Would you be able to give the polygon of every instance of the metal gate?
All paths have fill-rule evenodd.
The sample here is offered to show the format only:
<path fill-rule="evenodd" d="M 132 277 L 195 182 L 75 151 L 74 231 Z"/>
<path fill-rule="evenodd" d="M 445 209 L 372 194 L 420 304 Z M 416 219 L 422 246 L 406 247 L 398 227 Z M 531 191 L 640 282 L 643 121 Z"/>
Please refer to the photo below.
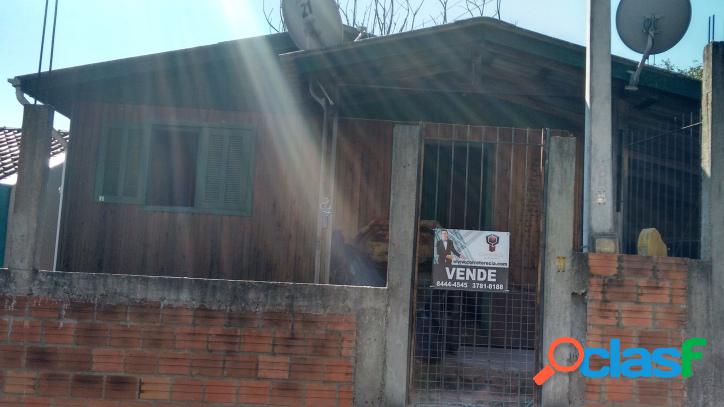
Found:
<path fill-rule="evenodd" d="M 637 253 L 637 241 L 642 228 L 657 228 L 668 247 L 668 256 L 698 258 L 700 247 L 700 186 L 701 180 L 700 157 L 700 132 L 701 128 L 700 113 L 696 112 L 681 115 L 670 120 L 645 126 L 631 127 L 622 134 L 620 169 L 622 214 L 622 252 L 632 254 Z"/>
<path fill-rule="evenodd" d="M 439 225 L 446 228 L 509 231 L 511 236 L 509 293 L 473 292 L 431 289 L 431 262 L 420 263 L 417 273 L 411 400 L 414 406 L 532 406 L 536 401 L 536 392 L 532 378 L 536 368 L 538 267 L 543 199 L 543 156 L 544 130 L 452 125 L 426 124 L 425 129 L 421 214 L 421 226 Z"/>

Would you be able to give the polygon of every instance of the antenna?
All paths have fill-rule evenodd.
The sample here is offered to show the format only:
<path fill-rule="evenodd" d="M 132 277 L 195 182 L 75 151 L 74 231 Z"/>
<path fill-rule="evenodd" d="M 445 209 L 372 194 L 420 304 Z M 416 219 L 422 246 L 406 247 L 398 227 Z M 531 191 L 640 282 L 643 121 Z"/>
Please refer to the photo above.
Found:
<path fill-rule="evenodd" d="M 334 46 L 342 43 L 344 39 L 344 34 L 342 22 L 338 7 L 334 0 L 283 0 L 282 7 L 283 16 L 290 35 L 295 44 L 302 50 L 311 50 Z"/>
<path fill-rule="evenodd" d="M 631 72 L 630 83 L 626 86 L 626 90 L 638 90 L 639 77 L 644 66 L 650 55 L 658 54 L 669 50 L 679 42 L 686 32 L 690 23 L 692 13 L 690 0 L 621 0 L 616 13 L 616 24 L 619 35 L 625 45 L 634 51 L 643 54 L 642 58 L 636 70 Z"/>

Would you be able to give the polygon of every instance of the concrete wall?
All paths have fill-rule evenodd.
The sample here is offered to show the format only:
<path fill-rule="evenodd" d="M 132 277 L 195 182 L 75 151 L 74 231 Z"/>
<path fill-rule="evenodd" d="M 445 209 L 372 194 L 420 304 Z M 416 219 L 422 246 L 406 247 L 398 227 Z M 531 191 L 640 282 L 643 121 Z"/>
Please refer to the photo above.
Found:
<path fill-rule="evenodd" d="M 159 406 L 192 405 L 243 405 L 350 406 L 380 406 L 382 400 L 387 293 L 385 288 L 353 287 L 97 274 L 45 272 L 25 272 L 2 270 L 0 274 L 0 391 L 0 405 L 67 405 L 82 405 L 89 400 L 107 400 L 108 405 Z"/>
<path fill-rule="evenodd" d="M 59 165 L 49 169 L 48 178 L 44 192 L 43 207 L 41 210 L 41 218 L 39 226 L 40 235 L 40 240 L 38 248 L 38 265 L 40 270 L 53 270 L 53 266 L 58 216 L 59 203 L 60 195 L 59 190 L 62 178 L 63 165 Z M 10 207 L 7 214 L 9 223 L 12 212 L 12 194 L 11 199 Z"/>

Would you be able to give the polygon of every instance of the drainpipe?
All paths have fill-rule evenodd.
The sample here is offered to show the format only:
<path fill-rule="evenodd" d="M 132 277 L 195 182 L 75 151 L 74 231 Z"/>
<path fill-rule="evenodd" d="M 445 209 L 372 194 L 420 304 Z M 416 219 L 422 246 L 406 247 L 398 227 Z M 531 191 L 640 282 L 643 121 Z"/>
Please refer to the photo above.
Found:
<path fill-rule="evenodd" d="M 52 137 L 59 142 L 59 144 L 63 147 L 65 154 L 65 158 L 62 165 L 61 183 L 59 189 L 59 198 L 57 218 L 55 242 L 54 248 L 53 271 L 58 271 L 58 262 L 59 242 L 62 210 L 63 204 L 64 188 L 67 164 L 69 156 L 69 143 L 62 137 L 58 131 L 54 130 L 52 132 Z"/>
<path fill-rule="evenodd" d="M 310 83 L 309 88 L 310 95 L 319 103 L 323 111 L 320 169 L 318 217 L 316 235 L 315 265 L 314 284 L 330 284 L 331 241 L 334 201 L 334 187 L 338 122 L 338 111 L 334 101 L 321 83 L 317 82 L 313 84 Z M 329 141 L 329 130 L 330 124 L 332 128 L 331 143 Z M 316 91 L 314 85 L 321 94 Z M 328 152 L 330 156 L 327 161 Z"/>

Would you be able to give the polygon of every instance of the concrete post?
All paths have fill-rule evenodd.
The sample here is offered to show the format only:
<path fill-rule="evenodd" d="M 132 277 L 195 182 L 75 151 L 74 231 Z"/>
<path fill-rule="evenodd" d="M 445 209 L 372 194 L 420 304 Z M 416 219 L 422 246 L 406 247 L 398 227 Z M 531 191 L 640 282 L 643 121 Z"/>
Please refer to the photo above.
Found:
<path fill-rule="evenodd" d="M 545 226 L 544 235 L 545 241 L 543 281 L 543 330 L 542 351 L 543 363 L 547 364 L 547 351 L 550 345 L 555 339 L 565 336 L 577 338 L 581 343 L 585 343 L 585 333 L 586 307 L 579 291 L 584 287 L 587 276 L 583 275 L 585 268 L 572 264 L 574 225 L 572 214 L 575 210 L 574 203 L 576 148 L 575 137 L 551 137 L 547 142 L 545 201 Z M 582 389 L 578 384 L 574 375 L 555 374 L 542 387 L 542 406 L 560 406 L 583 405 L 583 391 L 575 391 Z M 565 365 L 572 364 L 576 356 L 571 353 L 572 347 L 557 347 L 556 360 Z"/>
<path fill-rule="evenodd" d="M 609 0 L 588 0 L 587 42 L 586 53 L 586 77 L 585 144 L 586 160 L 584 164 L 587 188 L 585 192 L 587 205 L 584 209 L 584 246 L 590 250 L 608 252 L 617 251 L 617 242 L 614 219 L 612 151 L 611 56 L 611 6 Z"/>
<path fill-rule="evenodd" d="M 32 270 L 38 268 L 39 243 L 41 239 L 40 226 L 44 192 L 47 183 L 54 111 L 51 107 L 43 105 L 25 105 L 21 140 L 17 183 L 15 187 L 13 208 L 11 213 L 6 251 L 6 266 L 11 269 L 24 270 Z"/>
<path fill-rule="evenodd" d="M 410 349 L 412 293 L 416 263 L 416 247 L 419 198 L 420 171 L 422 152 L 421 126 L 396 125 L 393 134 L 393 141 L 389 236 L 388 268 L 387 279 L 388 296 L 386 344 L 385 383 L 385 407 L 402 407 L 406 405 L 409 380 L 409 365 Z"/>
<path fill-rule="evenodd" d="M 724 238 L 724 42 L 713 42 L 705 47 L 703 62 L 702 95 L 701 162 L 701 255 L 702 263 L 689 269 L 689 283 L 687 337 L 705 337 L 710 342 L 703 350 L 704 354 L 700 364 L 695 368 L 694 375 L 687 380 L 687 405 L 693 406 L 708 405 L 716 405 L 724 399 L 724 372 L 722 368 L 724 364 L 724 325 L 721 320 L 724 313 L 724 251 L 720 249 Z"/>

